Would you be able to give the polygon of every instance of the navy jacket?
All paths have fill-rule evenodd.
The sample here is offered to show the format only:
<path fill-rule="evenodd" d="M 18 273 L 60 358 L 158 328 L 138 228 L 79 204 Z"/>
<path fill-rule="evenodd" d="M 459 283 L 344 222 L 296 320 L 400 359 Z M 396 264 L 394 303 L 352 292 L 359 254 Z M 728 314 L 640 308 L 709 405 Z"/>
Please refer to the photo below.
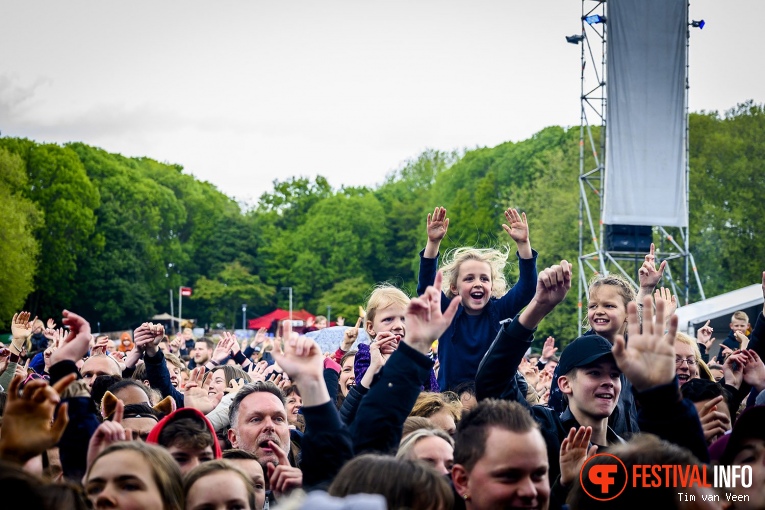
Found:
<path fill-rule="evenodd" d="M 500 321 L 515 316 L 530 302 L 534 295 L 537 282 L 537 271 L 536 262 L 538 253 L 532 249 L 532 259 L 521 259 L 519 255 L 519 278 L 515 285 L 501 298 L 491 298 L 480 315 L 472 316 L 465 313 L 462 304 L 458 309 L 454 319 L 446 331 L 440 336 L 438 344 L 438 356 L 440 363 L 438 382 L 441 391 L 452 390 L 463 381 L 474 381 L 481 359 L 499 330 Z M 420 266 L 418 279 L 417 294 L 422 295 L 428 286 L 434 283 L 437 270 L 438 257 L 433 259 L 425 258 L 423 249 L 420 253 Z M 451 300 L 442 292 L 441 303 L 442 311 L 446 310 Z"/>

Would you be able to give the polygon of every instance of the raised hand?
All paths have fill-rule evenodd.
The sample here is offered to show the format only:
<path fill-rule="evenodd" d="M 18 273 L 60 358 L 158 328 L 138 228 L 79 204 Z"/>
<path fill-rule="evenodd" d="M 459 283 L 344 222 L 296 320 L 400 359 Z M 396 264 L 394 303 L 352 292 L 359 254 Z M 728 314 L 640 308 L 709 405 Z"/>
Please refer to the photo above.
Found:
<path fill-rule="evenodd" d="M 91 356 L 100 355 L 106 355 L 108 347 L 110 343 L 108 336 L 103 335 L 96 339 L 95 343 L 91 349 Z"/>
<path fill-rule="evenodd" d="M 568 486 L 579 477 L 580 472 L 585 460 L 597 452 L 598 446 L 594 445 L 590 446 L 590 442 L 592 435 L 592 428 L 580 426 L 578 429 L 572 427 L 566 437 L 561 444 L 560 455 L 559 459 L 560 465 L 560 481 L 562 485 Z"/>
<path fill-rule="evenodd" d="M 765 389 L 765 365 L 759 355 L 753 350 L 745 350 L 747 351 L 742 351 L 747 358 L 747 362 L 743 370 L 743 381 L 755 388 L 759 393 Z"/>
<path fill-rule="evenodd" d="M 675 295 L 672 295 L 670 289 L 663 287 L 655 291 L 654 296 L 655 302 L 658 302 L 659 300 L 663 300 L 665 304 L 665 316 L 667 319 L 672 316 L 675 312 L 677 308 L 677 299 Z"/>
<path fill-rule="evenodd" d="M 148 356 L 155 356 L 159 349 L 159 345 L 165 336 L 164 326 L 160 324 L 144 323 L 134 331 L 134 344 Z"/>
<path fill-rule="evenodd" d="M 24 386 L 23 391 L 19 391 L 24 377 L 17 376 L 12 379 L 7 392 L 7 400 L 3 416 L 2 436 L 0 434 L 0 458 L 17 462 L 22 464 L 58 443 L 68 423 L 67 403 L 62 404 L 56 409 L 60 402 L 60 397 L 66 389 L 76 378 L 76 374 L 70 374 L 50 386 L 46 380 L 38 379 L 29 380 Z"/>
<path fill-rule="evenodd" d="M 277 499 L 294 489 L 302 487 L 302 471 L 298 468 L 292 467 L 289 462 L 288 456 L 280 446 L 269 440 L 269 446 L 277 457 L 277 464 L 270 462 L 267 465 L 269 485 L 269 489 L 273 491 Z"/>
<path fill-rule="evenodd" d="M 224 393 L 231 393 L 235 394 L 245 385 L 246 381 L 242 378 L 234 379 L 233 378 L 229 381 L 229 385 L 224 389 Z"/>
<path fill-rule="evenodd" d="M 427 228 L 428 242 L 438 244 L 443 240 L 448 230 L 449 218 L 446 217 L 447 211 L 444 207 L 436 207 L 433 213 L 428 213 L 427 218 Z"/>
<path fill-rule="evenodd" d="M 206 414 L 214 409 L 215 403 L 209 398 L 208 391 L 208 386 L 206 382 L 206 373 L 204 367 L 196 367 L 190 373 L 189 378 L 184 387 L 184 403 L 186 407 L 193 407 Z"/>
<path fill-rule="evenodd" d="M 91 331 L 90 324 L 82 317 L 65 309 L 63 312 L 63 324 L 69 327 L 69 332 L 61 344 L 51 355 L 51 366 L 60 361 L 67 360 L 76 362 L 82 359 L 87 353 L 89 348 L 91 337 Z"/>
<path fill-rule="evenodd" d="M 539 274 L 537 287 L 534 299 L 537 304 L 543 304 L 549 306 L 555 306 L 564 300 L 571 286 L 572 274 L 572 265 L 563 259 L 559 265 L 554 265 L 545 269 Z"/>
<path fill-rule="evenodd" d="M 216 363 L 221 364 L 232 352 L 235 345 L 238 347 L 237 341 L 235 337 L 226 331 L 222 338 L 218 342 L 212 354 L 211 359 Z"/>
<path fill-rule="evenodd" d="M 518 246 L 524 245 L 529 243 L 529 229 L 527 219 L 525 213 L 519 213 L 515 208 L 508 208 L 504 213 L 507 223 L 502 225 L 502 227 Z M 522 258 L 529 258 L 522 256 Z"/>
<path fill-rule="evenodd" d="M 697 343 L 704 345 L 707 350 L 707 352 L 716 339 L 713 336 L 713 328 L 709 325 L 711 320 L 708 320 L 705 325 L 700 328 L 697 332 Z"/>
<path fill-rule="evenodd" d="M 668 332 L 664 335 L 665 315 L 665 304 L 663 299 L 656 303 L 656 315 L 654 320 L 650 296 L 644 296 L 642 331 L 638 317 L 637 304 L 633 302 L 628 303 L 628 330 L 629 342 L 628 346 L 623 335 L 617 335 L 614 342 L 613 353 L 616 363 L 637 390 L 642 391 L 671 382 L 676 377 L 675 362 L 675 351 L 674 344 L 677 332 L 678 318 L 674 314 L 669 320 Z"/>
<path fill-rule="evenodd" d="M 12 353 L 16 355 L 20 355 L 23 349 L 27 339 L 32 335 L 32 325 L 36 318 L 29 320 L 31 315 L 29 312 L 23 311 L 14 314 L 11 324 L 11 331 L 12 335 L 11 344 L 9 347 Z"/>
<path fill-rule="evenodd" d="M 749 338 L 743 333 L 739 331 L 734 331 L 734 335 L 740 344 L 740 345 L 739 349 L 743 350 L 747 349 L 749 341 Z"/>
<path fill-rule="evenodd" d="M 723 364 L 724 379 L 726 383 L 739 389 L 744 379 L 744 370 L 749 360 L 746 354 L 739 350 L 737 350 L 728 356 Z"/>
<path fill-rule="evenodd" d="M 699 417 L 707 444 L 711 444 L 730 429 L 730 418 L 724 413 L 718 410 L 717 406 L 723 401 L 723 396 L 721 395 L 707 401 L 699 412 Z"/>
<path fill-rule="evenodd" d="M 546 361 L 550 360 L 555 354 L 558 349 L 555 345 L 555 340 L 552 336 L 548 336 L 543 346 L 541 357 L 543 359 Z"/>
<path fill-rule="evenodd" d="M 284 349 L 275 349 L 272 354 L 275 360 L 287 375 L 292 379 L 296 381 L 302 392 L 303 388 L 302 382 L 307 379 L 314 381 L 323 380 L 324 359 L 321 350 L 316 342 L 311 338 L 304 336 L 298 336 L 284 342 Z"/>
<path fill-rule="evenodd" d="M 639 270 L 639 280 L 641 289 L 650 294 L 656 286 L 662 277 L 667 264 L 666 260 L 661 262 L 660 266 L 657 270 L 655 263 L 655 244 L 651 242 L 649 253 L 645 255 L 645 259 L 643 264 Z"/>
<path fill-rule="evenodd" d="M 345 352 L 349 351 L 355 342 L 358 338 L 359 334 L 359 330 L 361 326 L 363 318 L 359 317 L 354 327 L 350 327 L 344 330 L 344 335 L 343 339 L 341 343 L 340 349 Z"/>
<path fill-rule="evenodd" d="M 132 435 L 123 427 L 122 422 L 124 414 L 124 401 L 117 399 L 114 414 L 111 421 L 107 420 L 102 422 L 96 429 L 90 439 L 88 447 L 86 464 L 88 469 L 103 450 L 113 443 L 132 439 Z"/>
<path fill-rule="evenodd" d="M 269 363 L 266 361 L 260 361 L 257 363 L 251 364 L 248 370 L 248 374 L 253 382 L 258 381 L 265 381 L 267 376 L 266 372 L 269 367 Z"/>
<path fill-rule="evenodd" d="M 407 334 L 404 341 L 413 348 L 427 355 L 430 351 L 430 347 L 433 341 L 441 335 L 448 327 L 455 315 L 459 304 L 461 300 L 459 296 L 455 296 L 445 312 L 441 313 L 441 295 L 442 273 L 438 270 L 433 286 L 428 287 L 423 295 L 412 299 L 408 305 L 406 314 Z"/>
<path fill-rule="evenodd" d="M 254 349 L 265 341 L 267 337 L 267 328 L 260 328 L 257 332 L 250 344 L 250 348 Z"/>

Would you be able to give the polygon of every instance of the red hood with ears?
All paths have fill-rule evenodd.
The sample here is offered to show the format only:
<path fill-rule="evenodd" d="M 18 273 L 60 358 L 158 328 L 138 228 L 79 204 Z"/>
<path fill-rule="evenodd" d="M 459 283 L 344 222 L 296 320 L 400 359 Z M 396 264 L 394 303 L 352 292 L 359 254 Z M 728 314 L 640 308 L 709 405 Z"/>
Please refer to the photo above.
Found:
<path fill-rule="evenodd" d="M 159 444 L 159 438 L 162 431 L 169 422 L 176 420 L 180 418 L 185 418 L 189 417 L 197 419 L 205 423 L 213 438 L 213 448 L 214 458 L 218 459 L 222 458 L 222 451 L 214 427 L 207 417 L 200 411 L 195 408 L 185 407 L 176 410 L 166 416 L 155 425 L 151 430 L 146 441 L 148 443 Z"/>

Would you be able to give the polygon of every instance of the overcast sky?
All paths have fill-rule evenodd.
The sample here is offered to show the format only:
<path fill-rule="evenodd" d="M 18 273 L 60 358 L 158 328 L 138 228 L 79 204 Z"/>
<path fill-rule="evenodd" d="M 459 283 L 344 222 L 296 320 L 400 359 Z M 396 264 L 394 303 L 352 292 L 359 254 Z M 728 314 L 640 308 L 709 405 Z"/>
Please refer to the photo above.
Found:
<path fill-rule="evenodd" d="M 386 174 L 428 148 L 450 150 L 525 140 L 547 125 L 579 126 L 580 47 L 566 43 L 564 36 L 579 33 L 582 4 L 579 0 L 416 0 L 170 1 L 30 1 L 3 2 L 0 8 L 0 130 L 3 135 L 57 143 L 78 141 L 126 156 L 143 156 L 184 166 L 187 172 L 240 200 L 251 201 L 272 188 L 272 180 L 296 176 L 325 175 L 332 186 L 381 184 Z M 689 103 L 691 111 L 728 109 L 748 99 L 765 102 L 765 72 L 756 55 L 762 54 L 760 36 L 765 4 L 762 0 L 691 0 L 690 18 L 706 20 L 705 28 L 691 30 Z"/>

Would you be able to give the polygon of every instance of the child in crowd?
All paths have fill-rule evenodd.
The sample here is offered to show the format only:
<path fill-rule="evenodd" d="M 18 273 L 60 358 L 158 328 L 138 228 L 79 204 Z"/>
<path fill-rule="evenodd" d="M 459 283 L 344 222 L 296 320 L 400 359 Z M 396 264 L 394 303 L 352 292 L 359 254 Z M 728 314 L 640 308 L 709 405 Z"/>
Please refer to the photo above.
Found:
<path fill-rule="evenodd" d="M 666 260 L 657 268 L 655 264 L 655 245 L 652 243 L 639 272 L 640 289 L 637 293 L 631 283 L 624 277 L 615 273 L 606 275 L 596 274 L 591 278 L 588 287 L 587 322 L 589 329 L 586 334 L 598 335 L 613 345 L 618 336 L 627 336 L 627 309 L 630 302 L 636 302 L 640 321 L 644 297 L 651 296 L 666 267 Z M 622 389 L 616 410 L 610 415 L 609 424 L 618 435 L 627 438 L 638 432 L 637 417 L 634 399 L 629 383 L 625 378 L 621 377 Z M 563 395 L 557 381 L 561 371 L 556 366 L 551 383 L 548 405 L 558 413 L 562 413 L 565 407 Z"/>
<path fill-rule="evenodd" d="M 742 345 L 742 341 L 746 336 L 750 326 L 748 315 L 743 311 L 739 310 L 732 314 L 729 326 L 730 328 L 728 335 L 721 344 L 716 358 L 721 364 L 726 357 L 725 352 L 726 347 L 732 351 L 747 347 Z"/>
<path fill-rule="evenodd" d="M 442 310 L 446 309 L 454 296 L 460 296 L 462 300 L 452 324 L 439 339 L 438 348 L 439 369 L 438 374 L 438 384 L 442 391 L 453 389 L 462 382 L 473 380 L 481 360 L 500 327 L 500 321 L 513 317 L 530 301 L 534 293 L 537 275 L 536 261 L 537 253 L 530 247 L 529 230 L 525 213 L 521 214 L 515 209 L 510 208 L 505 211 L 506 224 L 501 225 L 516 245 L 519 262 L 519 280 L 511 290 L 506 291 L 507 285 L 503 272 L 509 254 L 496 249 L 459 248 L 448 253 L 443 268 L 443 295 L 441 301 Z M 427 287 L 433 284 L 437 269 L 440 244 L 447 232 L 449 220 L 443 207 L 436 207 L 433 213 L 427 215 L 427 229 L 428 241 L 424 250 L 420 254 L 420 264 L 417 292 L 421 296 Z"/>

